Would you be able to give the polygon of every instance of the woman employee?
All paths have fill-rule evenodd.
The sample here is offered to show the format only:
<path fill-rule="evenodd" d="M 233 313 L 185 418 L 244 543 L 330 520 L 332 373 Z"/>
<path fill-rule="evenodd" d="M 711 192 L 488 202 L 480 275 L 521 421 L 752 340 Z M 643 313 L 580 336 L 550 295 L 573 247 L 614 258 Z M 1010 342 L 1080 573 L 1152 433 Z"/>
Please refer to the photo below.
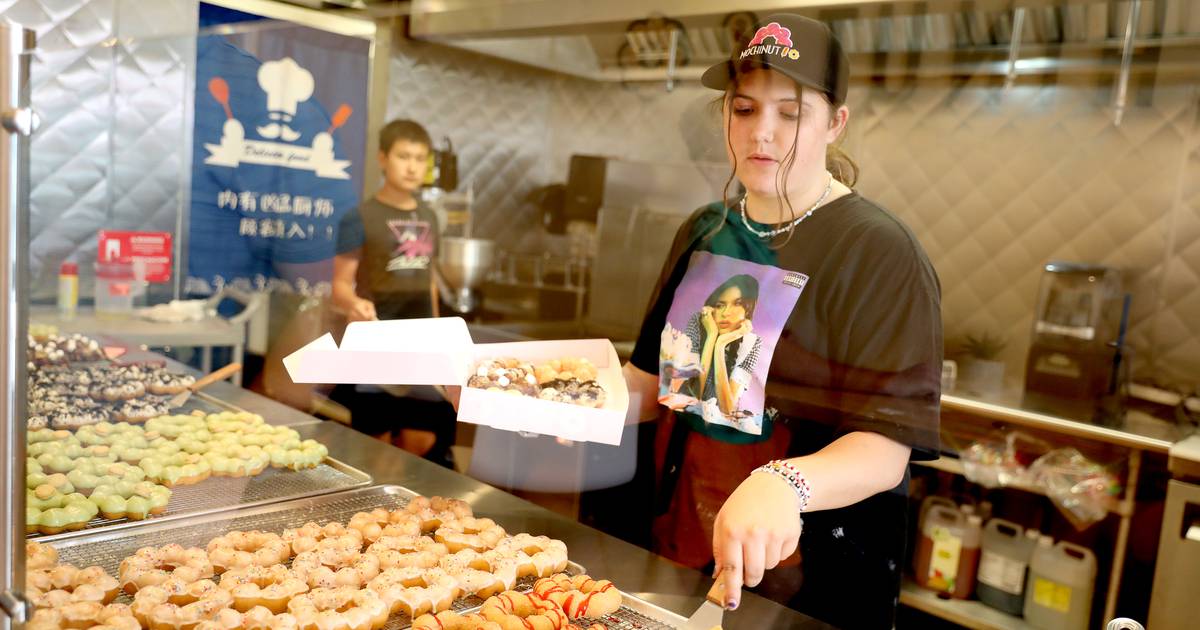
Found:
<path fill-rule="evenodd" d="M 936 454 L 942 344 L 939 279 L 915 236 L 896 216 L 853 190 L 858 168 L 835 147 L 851 114 L 846 104 L 848 59 L 825 25 L 799 16 L 778 14 L 760 23 L 752 39 L 703 75 L 702 84 L 721 91 L 722 128 L 731 172 L 724 200 L 699 209 L 677 232 L 625 374 L 633 400 L 642 400 L 641 418 L 655 417 L 659 399 L 673 409 L 659 429 L 660 512 L 653 529 L 656 550 L 680 562 L 714 569 L 735 608 L 739 586 L 754 587 L 812 616 L 846 628 L 892 628 L 906 538 L 907 462 Z M 728 197 L 734 179 L 746 193 Z"/>

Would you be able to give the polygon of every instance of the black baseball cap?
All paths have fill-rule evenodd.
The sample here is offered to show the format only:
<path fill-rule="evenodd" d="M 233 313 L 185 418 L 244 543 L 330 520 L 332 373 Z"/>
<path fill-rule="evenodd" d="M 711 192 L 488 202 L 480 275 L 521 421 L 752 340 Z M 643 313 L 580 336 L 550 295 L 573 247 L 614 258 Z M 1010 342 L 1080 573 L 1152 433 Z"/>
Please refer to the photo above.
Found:
<path fill-rule="evenodd" d="M 758 23 L 754 36 L 744 45 L 734 51 L 731 59 L 712 66 L 701 76 L 701 84 L 712 89 L 725 90 L 731 80 L 737 73 L 759 68 L 768 68 L 778 71 L 799 83 L 827 94 L 835 105 L 844 103 L 848 87 L 849 60 L 840 43 L 825 23 L 795 14 L 775 14 Z"/>

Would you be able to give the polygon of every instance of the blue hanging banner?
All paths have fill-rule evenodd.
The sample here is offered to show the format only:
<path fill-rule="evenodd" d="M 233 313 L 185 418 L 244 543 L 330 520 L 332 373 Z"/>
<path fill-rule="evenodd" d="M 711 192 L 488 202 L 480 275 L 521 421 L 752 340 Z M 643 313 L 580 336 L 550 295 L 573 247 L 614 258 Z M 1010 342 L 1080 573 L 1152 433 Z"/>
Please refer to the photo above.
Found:
<path fill-rule="evenodd" d="M 189 220 L 186 294 L 206 295 L 229 283 L 247 289 L 286 289 L 309 293 L 328 292 L 340 215 L 356 205 L 362 181 L 361 163 L 365 145 L 369 41 L 286 24 L 256 30 L 253 35 L 220 35 L 199 37 L 197 51 L 191 202 Z"/>

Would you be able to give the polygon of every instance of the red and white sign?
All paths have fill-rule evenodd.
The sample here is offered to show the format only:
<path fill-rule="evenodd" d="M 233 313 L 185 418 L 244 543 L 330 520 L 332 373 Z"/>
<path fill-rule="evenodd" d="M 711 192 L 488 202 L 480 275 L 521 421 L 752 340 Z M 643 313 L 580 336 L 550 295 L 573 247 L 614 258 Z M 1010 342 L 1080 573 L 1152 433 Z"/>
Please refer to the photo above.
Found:
<path fill-rule="evenodd" d="M 172 263 L 172 235 L 167 232 L 146 232 L 101 230 L 98 235 L 97 263 L 133 263 L 140 262 L 145 265 L 145 280 L 149 282 L 166 282 L 170 280 Z"/>

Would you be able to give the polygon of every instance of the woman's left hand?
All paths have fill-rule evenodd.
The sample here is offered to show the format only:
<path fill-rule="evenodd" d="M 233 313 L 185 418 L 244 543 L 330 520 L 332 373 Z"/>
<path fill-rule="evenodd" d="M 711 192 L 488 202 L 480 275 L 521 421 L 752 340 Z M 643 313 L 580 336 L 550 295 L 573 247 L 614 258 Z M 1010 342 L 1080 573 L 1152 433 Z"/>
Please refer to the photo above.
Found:
<path fill-rule="evenodd" d="M 713 545 L 716 573 L 725 576 L 726 592 L 725 606 L 730 609 L 737 606 L 736 596 L 743 584 L 752 587 L 759 584 L 766 570 L 773 568 L 796 551 L 801 533 L 798 497 L 786 481 L 769 474 L 752 474 L 740 484 L 722 506 L 715 520 Z"/>
<path fill-rule="evenodd" d="M 741 338 L 752 331 L 752 322 L 748 319 L 743 321 L 736 329 L 718 336 L 717 341 L 717 345 L 727 345 L 733 341 Z"/>

